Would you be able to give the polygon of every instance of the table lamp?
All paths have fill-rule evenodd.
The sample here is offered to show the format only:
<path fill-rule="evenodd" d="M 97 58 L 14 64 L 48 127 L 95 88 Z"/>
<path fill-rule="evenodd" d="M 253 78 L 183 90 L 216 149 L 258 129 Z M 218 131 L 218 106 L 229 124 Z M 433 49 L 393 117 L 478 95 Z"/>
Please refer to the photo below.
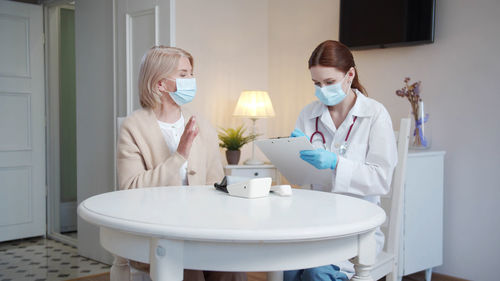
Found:
<path fill-rule="evenodd" d="M 275 115 L 273 107 L 270 99 L 266 91 L 243 91 L 240 96 L 233 114 L 233 116 L 242 117 L 246 117 L 251 119 L 253 123 L 252 134 L 255 134 L 256 128 L 255 123 L 257 119 L 273 117 Z M 244 164 L 249 165 L 260 165 L 264 163 L 256 159 L 255 156 L 255 144 L 256 143 L 252 142 L 252 158 L 244 162 Z"/>

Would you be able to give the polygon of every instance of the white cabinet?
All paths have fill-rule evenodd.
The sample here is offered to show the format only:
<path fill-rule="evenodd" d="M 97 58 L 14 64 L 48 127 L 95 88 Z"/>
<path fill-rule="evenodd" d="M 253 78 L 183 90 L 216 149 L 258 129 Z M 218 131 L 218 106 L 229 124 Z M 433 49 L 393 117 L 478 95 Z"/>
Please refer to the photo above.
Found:
<path fill-rule="evenodd" d="M 427 271 L 426 277 L 429 281 L 432 268 L 442 264 L 443 256 L 443 191 L 444 151 L 418 151 L 410 150 L 408 156 L 403 208 L 404 214 L 402 228 L 402 236 L 399 261 L 399 270 L 400 276 L 403 276 L 425 270 Z"/>
<path fill-rule="evenodd" d="M 267 177 L 271 177 L 273 181 L 273 184 L 280 184 L 280 175 L 277 169 L 274 165 L 268 164 L 263 165 L 228 165 L 224 167 L 225 173 L 227 175 L 243 177 L 253 177 L 258 178 Z"/>

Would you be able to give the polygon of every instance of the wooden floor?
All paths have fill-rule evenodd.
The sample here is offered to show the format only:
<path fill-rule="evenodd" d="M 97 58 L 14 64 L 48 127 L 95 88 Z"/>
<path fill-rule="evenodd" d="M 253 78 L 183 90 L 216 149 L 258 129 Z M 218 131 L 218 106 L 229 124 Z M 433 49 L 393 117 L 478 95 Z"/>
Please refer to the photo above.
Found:
<path fill-rule="evenodd" d="M 81 278 L 68 280 L 69 281 L 110 281 L 109 273 L 103 273 L 105 274 L 100 274 Z M 248 281 L 267 281 L 266 273 L 262 272 L 249 272 L 248 275 Z M 425 276 L 423 272 L 419 272 L 405 277 L 404 276 L 403 281 L 425 281 Z M 433 274 L 432 279 L 434 281 L 442 281 L 463 280 L 461 279 L 457 279 L 435 274 Z M 384 277 L 378 281 L 384 281 L 385 279 Z"/>
<path fill-rule="evenodd" d="M 103 281 L 108 281 L 110 280 L 109 271 L 108 273 L 104 273 L 100 274 L 85 276 L 87 277 L 82 277 L 74 279 L 70 279 L 66 281 Z"/>
<path fill-rule="evenodd" d="M 248 273 L 248 281 L 267 281 L 266 273 L 262 272 L 250 272 L 252 273 Z M 425 276 L 424 272 L 419 272 L 414 274 L 403 277 L 402 281 L 425 281 Z M 439 275 L 433 274 L 432 279 L 432 281 L 451 281 L 452 279 L 447 278 L 443 278 L 443 277 Z M 378 281 L 385 281 L 385 278 L 383 278 Z"/>

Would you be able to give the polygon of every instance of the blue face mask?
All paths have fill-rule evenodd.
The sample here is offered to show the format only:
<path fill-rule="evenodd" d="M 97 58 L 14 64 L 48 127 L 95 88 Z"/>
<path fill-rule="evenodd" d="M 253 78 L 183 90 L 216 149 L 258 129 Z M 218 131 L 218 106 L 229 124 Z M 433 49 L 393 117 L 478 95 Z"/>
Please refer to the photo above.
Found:
<path fill-rule="evenodd" d="M 315 94 L 318 99 L 323 103 L 328 106 L 333 106 L 339 104 L 347 96 L 345 92 L 344 92 L 342 88 L 342 84 L 347 76 L 347 74 L 342 81 L 338 83 L 335 84 L 322 87 L 315 85 Z"/>
<path fill-rule="evenodd" d="M 170 97 L 180 106 L 190 102 L 194 99 L 196 92 L 196 82 L 195 78 L 188 78 L 186 79 L 179 78 L 175 79 L 176 83 L 176 88 L 178 89 L 174 92 L 169 92 Z"/>

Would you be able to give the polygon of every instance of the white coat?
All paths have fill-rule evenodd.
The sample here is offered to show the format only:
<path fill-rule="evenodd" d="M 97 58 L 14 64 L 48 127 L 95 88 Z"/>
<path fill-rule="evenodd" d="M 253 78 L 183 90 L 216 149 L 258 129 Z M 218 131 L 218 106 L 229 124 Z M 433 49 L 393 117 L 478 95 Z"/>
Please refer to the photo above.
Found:
<path fill-rule="evenodd" d="M 329 151 L 336 152 L 338 156 L 338 166 L 332 173 L 331 185 L 325 186 L 312 185 L 312 189 L 349 195 L 364 199 L 376 204 L 380 204 L 380 196 L 389 193 L 392 177 L 397 161 L 397 151 L 395 137 L 390 116 L 382 104 L 365 96 L 356 89 L 357 98 L 354 105 L 339 128 L 335 126 L 326 105 L 319 101 L 312 102 L 301 111 L 295 127 L 305 133 L 308 138 L 316 131 L 316 118 L 319 117 L 318 124 L 318 129 L 324 136 L 327 144 L 323 145 L 321 136 L 316 133 L 312 141 L 314 147 L 318 148 L 322 147 Z M 354 116 L 358 116 L 347 141 L 348 147 L 344 156 L 339 155 L 339 148 L 344 142 L 349 129 L 354 120 Z M 382 250 L 384 242 L 384 235 L 378 228 L 376 232 L 377 248 L 377 254 Z M 352 263 L 346 262 L 339 265 L 342 271 L 353 274 Z"/>

